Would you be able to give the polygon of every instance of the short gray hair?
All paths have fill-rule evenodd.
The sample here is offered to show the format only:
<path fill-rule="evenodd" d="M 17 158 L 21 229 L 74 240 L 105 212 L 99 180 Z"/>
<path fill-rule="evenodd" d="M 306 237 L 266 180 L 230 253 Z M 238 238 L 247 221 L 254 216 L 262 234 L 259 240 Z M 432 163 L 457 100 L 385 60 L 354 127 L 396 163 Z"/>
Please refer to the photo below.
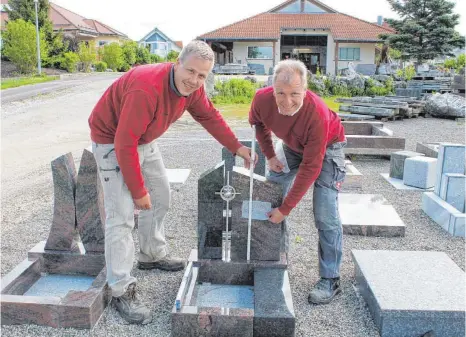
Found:
<path fill-rule="evenodd" d="M 274 67 L 273 80 L 274 85 L 280 75 L 280 80 L 284 80 L 286 83 L 290 83 L 294 75 L 296 74 L 300 76 L 304 88 L 307 88 L 307 76 L 308 72 L 306 67 L 301 61 L 297 60 L 293 60 L 287 59 L 288 60 L 283 60 L 277 63 L 278 64 Z"/>
<path fill-rule="evenodd" d="M 193 40 L 186 45 L 182 50 L 179 56 L 180 63 L 183 63 L 191 55 L 196 57 L 202 59 L 212 62 L 212 67 L 214 62 L 214 53 L 210 46 L 206 43 L 202 41 L 198 40 Z"/>

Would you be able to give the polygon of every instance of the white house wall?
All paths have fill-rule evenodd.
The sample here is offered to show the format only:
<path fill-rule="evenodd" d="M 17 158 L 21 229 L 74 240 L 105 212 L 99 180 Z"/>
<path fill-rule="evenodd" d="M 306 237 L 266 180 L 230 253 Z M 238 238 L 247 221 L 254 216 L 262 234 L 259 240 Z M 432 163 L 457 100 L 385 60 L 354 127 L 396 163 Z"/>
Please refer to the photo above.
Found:
<path fill-rule="evenodd" d="M 260 64 L 264 66 L 265 72 L 267 74 L 269 74 L 271 67 L 273 70 L 273 59 L 252 59 L 248 58 L 248 46 L 268 46 L 273 47 L 273 42 L 266 42 L 250 41 L 246 42 L 240 41 L 242 42 L 233 42 L 233 58 L 234 62 L 239 62 L 242 64 L 251 63 L 256 64 Z M 278 62 L 280 59 L 280 43 L 278 40 L 275 44 L 275 62 Z"/>
<path fill-rule="evenodd" d="M 367 43 L 339 43 L 339 48 L 360 48 L 360 61 L 338 61 L 338 69 L 342 69 L 347 68 L 349 63 L 352 62 L 355 66 L 358 64 L 375 64 L 375 44 Z"/>
<path fill-rule="evenodd" d="M 335 75 L 335 43 L 332 35 L 330 34 L 328 35 L 327 46 L 327 54 L 326 73 L 328 74 Z"/>

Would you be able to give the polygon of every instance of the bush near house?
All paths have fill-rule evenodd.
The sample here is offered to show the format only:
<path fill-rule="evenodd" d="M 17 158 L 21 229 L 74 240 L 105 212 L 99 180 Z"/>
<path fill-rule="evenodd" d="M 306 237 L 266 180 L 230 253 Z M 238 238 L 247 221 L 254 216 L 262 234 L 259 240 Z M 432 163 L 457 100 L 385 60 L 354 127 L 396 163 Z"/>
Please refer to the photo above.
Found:
<path fill-rule="evenodd" d="M 164 60 L 161 56 L 154 54 L 150 54 L 150 63 L 160 63 L 164 61 Z"/>
<path fill-rule="evenodd" d="M 80 62 L 82 62 L 83 66 L 85 72 L 90 72 L 91 68 L 91 66 L 95 61 L 97 57 L 96 49 L 95 45 L 95 41 L 90 41 L 87 43 L 83 42 L 79 43 L 78 55 L 79 57 Z"/>
<path fill-rule="evenodd" d="M 136 63 L 137 47 L 138 49 L 137 43 L 134 41 L 125 41 L 122 46 L 122 49 L 124 61 L 127 65 L 132 66 Z"/>
<path fill-rule="evenodd" d="M 114 42 L 115 43 L 108 44 L 103 47 L 102 56 L 102 61 L 106 62 L 108 67 L 114 71 L 117 71 L 124 64 L 124 60 L 122 48 L 121 47 L 118 43 Z"/>
<path fill-rule="evenodd" d="M 99 61 L 95 63 L 95 70 L 98 72 L 105 72 L 107 70 L 107 66 L 106 62 L 100 61 Z"/>
<path fill-rule="evenodd" d="M 64 69 L 71 73 L 76 72 L 77 70 L 77 63 L 78 63 L 80 59 L 78 54 L 74 52 L 66 52 L 63 56 L 62 60 L 60 65 L 62 69 Z"/>
<path fill-rule="evenodd" d="M 218 81 L 215 85 L 215 90 L 219 93 L 211 99 L 213 103 L 220 103 L 225 104 L 232 103 L 236 104 L 247 103 L 251 103 L 256 90 L 259 86 L 251 81 L 243 79 L 233 79 L 223 82 Z"/>
<path fill-rule="evenodd" d="M 151 63 L 151 58 L 149 50 L 145 47 L 139 46 L 136 51 L 136 63 L 139 64 L 147 64 Z"/>
<path fill-rule="evenodd" d="M 5 32 L 2 34 L 3 44 L 3 53 L 10 61 L 14 63 L 20 73 L 27 74 L 33 73 L 37 65 L 36 31 L 34 25 L 21 19 L 8 22 Z M 45 40 L 44 32 L 40 32 L 40 47 L 41 59 L 45 60 L 48 56 L 47 44 Z"/>
<path fill-rule="evenodd" d="M 179 55 L 179 53 L 175 51 L 171 50 L 167 55 L 167 61 L 170 62 L 175 62 L 177 59 Z"/>

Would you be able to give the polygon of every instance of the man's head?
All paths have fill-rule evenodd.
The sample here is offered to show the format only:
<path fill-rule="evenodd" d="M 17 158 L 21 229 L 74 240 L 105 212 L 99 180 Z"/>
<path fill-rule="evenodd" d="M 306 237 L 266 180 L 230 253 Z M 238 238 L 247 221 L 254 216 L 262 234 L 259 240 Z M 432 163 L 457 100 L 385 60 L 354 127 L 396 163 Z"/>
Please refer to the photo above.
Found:
<path fill-rule="evenodd" d="M 175 64 L 175 85 L 182 95 L 187 96 L 191 94 L 203 85 L 207 77 L 208 73 L 212 70 L 214 63 L 214 54 L 209 45 L 202 41 L 194 40 L 187 44 L 182 50 Z"/>
<path fill-rule="evenodd" d="M 275 67 L 273 77 L 273 87 L 275 99 L 280 113 L 284 115 L 292 116 L 302 107 L 307 87 L 307 69 L 301 61 L 287 59 L 279 62 Z"/>

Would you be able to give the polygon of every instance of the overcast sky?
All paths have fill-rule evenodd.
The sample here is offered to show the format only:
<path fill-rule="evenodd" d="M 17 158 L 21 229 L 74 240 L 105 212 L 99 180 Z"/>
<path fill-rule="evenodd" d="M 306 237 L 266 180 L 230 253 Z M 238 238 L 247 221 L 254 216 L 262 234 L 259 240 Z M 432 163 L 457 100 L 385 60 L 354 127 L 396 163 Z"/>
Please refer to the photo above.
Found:
<path fill-rule="evenodd" d="M 208 32 L 268 10 L 284 2 L 284 0 L 236 0 L 232 1 L 218 0 L 132 0 L 128 1 L 114 0 L 51 0 L 55 3 L 90 19 L 96 19 L 126 34 L 133 40 L 140 40 L 156 26 L 169 37 L 174 40 L 182 40 L 185 44 L 198 36 Z M 375 23 L 379 14 L 388 19 L 396 17 L 386 0 L 322 0 L 322 2 L 340 12 L 347 14 Z M 466 13 L 466 0 L 456 0 L 455 13 Z M 455 27 L 462 35 L 466 35 L 466 21 L 462 15 L 459 26 Z"/>

